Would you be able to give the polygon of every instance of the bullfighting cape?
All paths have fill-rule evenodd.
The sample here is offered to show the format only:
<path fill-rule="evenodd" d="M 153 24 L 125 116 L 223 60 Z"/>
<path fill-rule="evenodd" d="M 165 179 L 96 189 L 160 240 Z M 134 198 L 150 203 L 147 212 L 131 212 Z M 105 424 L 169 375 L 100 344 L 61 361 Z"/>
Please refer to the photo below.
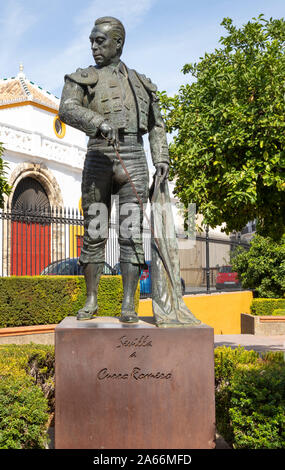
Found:
<path fill-rule="evenodd" d="M 151 253 L 152 261 L 151 265 L 152 299 L 152 304 L 155 321 L 158 327 L 180 327 L 194 326 L 202 323 L 197 319 L 187 307 L 183 300 L 181 288 L 180 269 L 178 246 L 168 186 L 167 181 L 161 182 L 159 177 L 155 177 L 154 181 L 150 190 L 151 208 Z"/>

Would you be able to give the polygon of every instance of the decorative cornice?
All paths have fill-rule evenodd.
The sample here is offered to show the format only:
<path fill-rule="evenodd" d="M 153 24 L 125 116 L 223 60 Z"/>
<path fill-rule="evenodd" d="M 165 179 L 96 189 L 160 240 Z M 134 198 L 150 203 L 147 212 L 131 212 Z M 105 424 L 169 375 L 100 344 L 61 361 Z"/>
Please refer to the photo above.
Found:
<path fill-rule="evenodd" d="M 2 143 L 5 150 L 40 158 L 48 161 L 52 161 L 77 169 L 82 169 L 86 152 L 86 148 L 77 146 L 71 144 L 60 142 L 57 140 L 47 137 L 45 135 L 24 130 L 14 126 L 8 126 L 0 123 L 0 142 Z"/>

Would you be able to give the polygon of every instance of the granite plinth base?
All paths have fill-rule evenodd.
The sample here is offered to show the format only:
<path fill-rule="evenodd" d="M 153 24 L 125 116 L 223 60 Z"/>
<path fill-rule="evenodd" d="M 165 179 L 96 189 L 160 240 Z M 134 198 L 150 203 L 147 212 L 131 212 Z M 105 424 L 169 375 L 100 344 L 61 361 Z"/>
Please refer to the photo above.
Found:
<path fill-rule="evenodd" d="M 141 319 L 138 324 L 124 325 L 115 318 L 103 317 L 83 322 L 77 321 L 75 317 L 67 317 L 55 328 L 56 362 L 56 402 L 55 425 L 55 448 L 60 449 L 209 449 L 215 447 L 214 353 L 214 334 L 212 328 L 203 324 L 196 327 L 161 329 Z"/>

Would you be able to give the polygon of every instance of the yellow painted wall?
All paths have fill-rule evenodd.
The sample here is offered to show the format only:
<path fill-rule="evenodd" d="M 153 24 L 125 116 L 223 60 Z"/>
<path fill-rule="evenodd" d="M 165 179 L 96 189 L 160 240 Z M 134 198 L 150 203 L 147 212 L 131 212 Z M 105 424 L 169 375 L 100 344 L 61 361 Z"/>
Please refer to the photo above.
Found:
<path fill-rule="evenodd" d="M 253 296 L 251 291 L 243 291 L 241 292 L 235 292 L 211 294 L 195 295 L 184 296 L 184 302 L 194 315 L 204 323 L 214 328 L 214 334 L 241 334 L 241 313 L 250 313 L 250 307 Z M 140 300 L 139 309 L 139 316 L 152 316 L 152 301 L 149 299 L 145 300 Z"/>
<path fill-rule="evenodd" d="M 77 236 L 83 236 L 84 232 L 84 228 L 83 226 L 75 225 L 71 225 L 69 231 L 69 257 L 72 258 L 76 257 L 78 256 L 77 243 Z"/>

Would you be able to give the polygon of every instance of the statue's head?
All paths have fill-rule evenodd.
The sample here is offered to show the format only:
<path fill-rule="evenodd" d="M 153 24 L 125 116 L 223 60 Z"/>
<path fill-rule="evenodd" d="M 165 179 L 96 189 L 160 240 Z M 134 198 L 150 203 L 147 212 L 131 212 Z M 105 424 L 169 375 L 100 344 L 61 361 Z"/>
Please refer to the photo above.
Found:
<path fill-rule="evenodd" d="M 101 17 L 96 20 L 93 28 L 89 37 L 91 42 L 91 47 L 93 56 L 97 65 L 102 66 L 117 62 L 122 53 L 125 37 L 125 30 L 123 24 L 118 19 L 111 17 Z"/>

